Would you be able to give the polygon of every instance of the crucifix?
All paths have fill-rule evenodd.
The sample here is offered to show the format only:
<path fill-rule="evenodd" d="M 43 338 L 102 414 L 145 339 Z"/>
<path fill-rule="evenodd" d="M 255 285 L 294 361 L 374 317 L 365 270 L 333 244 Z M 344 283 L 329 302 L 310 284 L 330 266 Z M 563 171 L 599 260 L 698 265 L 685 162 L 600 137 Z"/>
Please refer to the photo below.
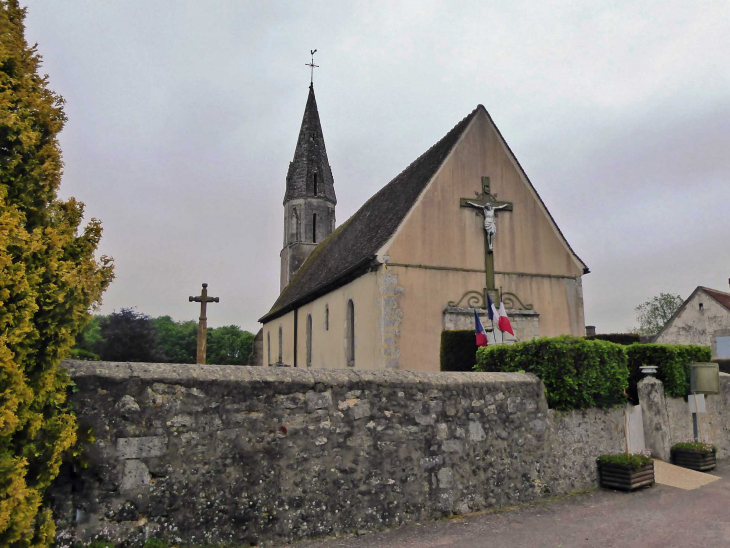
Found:
<path fill-rule="evenodd" d="M 311 71 L 310 78 L 310 86 L 313 85 L 313 69 L 315 68 L 319 68 L 319 66 L 314 64 L 313 61 L 313 56 L 317 51 L 317 49 L 313 49 L 315 50 L 310 50 L 310 53 L 312 57 L 311 60 L 310 64 L 305 64 L 305 66 L 309 66 Z"/>
<path fill-rule="evenodd" d="M 498 210 L 509 211 L 513 211 L 513 205 L 511 202 L 499 201 L 496 195 L 492 195 L 490 189 L 490 181 L 489 177 L 482 177 L 482 193 L 475 192 L 476 197 L 472 199 L 466 198 L 460 198 L 460 207 L 474 208 L 481 212 L 484 216 L 485 244 L 485 266 L 487 290 L 495 290 L 494 265 L 493 245 L 496 234 L 496 215 Z"/>
<path fill-rule="evenodd" d="M 201 303 L 201 309 L 197 337 L 197 358 L 196 363 L 201 364 L 206 364 L 207 324 L 207 316 L 206 318 L 207 303 L 219 303 L 219 297 L 208 297 L 207 292 L 208 283 L 203 283 L 201 294 L 200 296 L 189 296 L 189 302 L 197 302 Z"/>

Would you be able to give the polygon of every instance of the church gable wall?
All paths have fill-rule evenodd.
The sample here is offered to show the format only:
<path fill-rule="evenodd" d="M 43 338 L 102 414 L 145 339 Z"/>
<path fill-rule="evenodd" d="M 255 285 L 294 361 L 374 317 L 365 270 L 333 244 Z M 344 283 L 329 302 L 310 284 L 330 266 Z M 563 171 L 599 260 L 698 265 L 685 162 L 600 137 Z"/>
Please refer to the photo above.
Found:
<path fill-rule="evenodd" d="M 495 241 L 495 271 L 500 272 L 515 272 L 548 274 L 568 276 L 582 276 L 582 270 L 565 244 L 559 236 L 532 190 L 522 180 L 519 172 L 507 152 L 485 112 L 480 112 L 474 120 L 392 239 L 384 248 L 383 252 L 392 262 L 476 269 L 484 269 L 484 250 L 483 217 L 474 210 L 460 207 L 460 198 L 473 198 L 481 189 L 481 176 L 490 177 L 491 191 L 501 200 L 512 202 L 514 210 L 497 213 L 497 235 Z"/>

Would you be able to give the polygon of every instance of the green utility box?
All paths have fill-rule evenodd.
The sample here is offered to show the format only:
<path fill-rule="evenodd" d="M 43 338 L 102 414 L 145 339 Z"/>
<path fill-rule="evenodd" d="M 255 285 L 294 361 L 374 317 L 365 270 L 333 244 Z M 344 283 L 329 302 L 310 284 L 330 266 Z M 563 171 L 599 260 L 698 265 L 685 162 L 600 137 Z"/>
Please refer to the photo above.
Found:
<path fill-rule="evenodd" d="M 690 373 L 690 389 L 692 393 L 715 394 L 719 393 L 719 365 L 716 363 L 692 363 Z"/>

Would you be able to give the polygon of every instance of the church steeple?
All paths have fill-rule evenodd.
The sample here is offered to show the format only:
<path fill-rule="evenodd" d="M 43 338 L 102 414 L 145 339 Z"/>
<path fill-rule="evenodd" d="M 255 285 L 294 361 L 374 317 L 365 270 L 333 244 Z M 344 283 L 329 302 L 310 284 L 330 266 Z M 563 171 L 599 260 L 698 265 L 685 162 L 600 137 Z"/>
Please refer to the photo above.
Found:
<path fill-rule="evenodd" d="M 285 287 L 315 247 L 334 230 L 336 197 L 334 187 L 334 181 L 327 154 L 313 87 L 310 82 L 308 97 L 293 159 L 289 166 L 286 181 L 286 189 L 283 203 L 285 211 L 284 228 L 284 242 L 281 254 L 281 271 L 280 290 Z"/>

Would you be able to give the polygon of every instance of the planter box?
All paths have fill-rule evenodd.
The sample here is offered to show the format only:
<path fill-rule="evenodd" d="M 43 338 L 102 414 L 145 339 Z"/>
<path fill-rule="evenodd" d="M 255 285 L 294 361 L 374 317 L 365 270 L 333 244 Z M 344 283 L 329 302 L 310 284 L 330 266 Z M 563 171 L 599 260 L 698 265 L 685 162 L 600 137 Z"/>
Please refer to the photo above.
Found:
<path fill-rule="evenodd" d="M 716 466 L 716 452 L 714 451 L 704 454 L 700 451 L 683 449 L 673 449 L 671 453 L 672 461 L 676 465 L 699 471 L 708 471 L 713 470 Z"/>
<path fill-rule="evenodd" d="M 599 464 L 600 485 L 607 488 L 631 491 L 644 487 L 650 486 L 655 483 L 654 472 L 654 462 L 635 470 L 625 466 L 610 464 Z"/>

